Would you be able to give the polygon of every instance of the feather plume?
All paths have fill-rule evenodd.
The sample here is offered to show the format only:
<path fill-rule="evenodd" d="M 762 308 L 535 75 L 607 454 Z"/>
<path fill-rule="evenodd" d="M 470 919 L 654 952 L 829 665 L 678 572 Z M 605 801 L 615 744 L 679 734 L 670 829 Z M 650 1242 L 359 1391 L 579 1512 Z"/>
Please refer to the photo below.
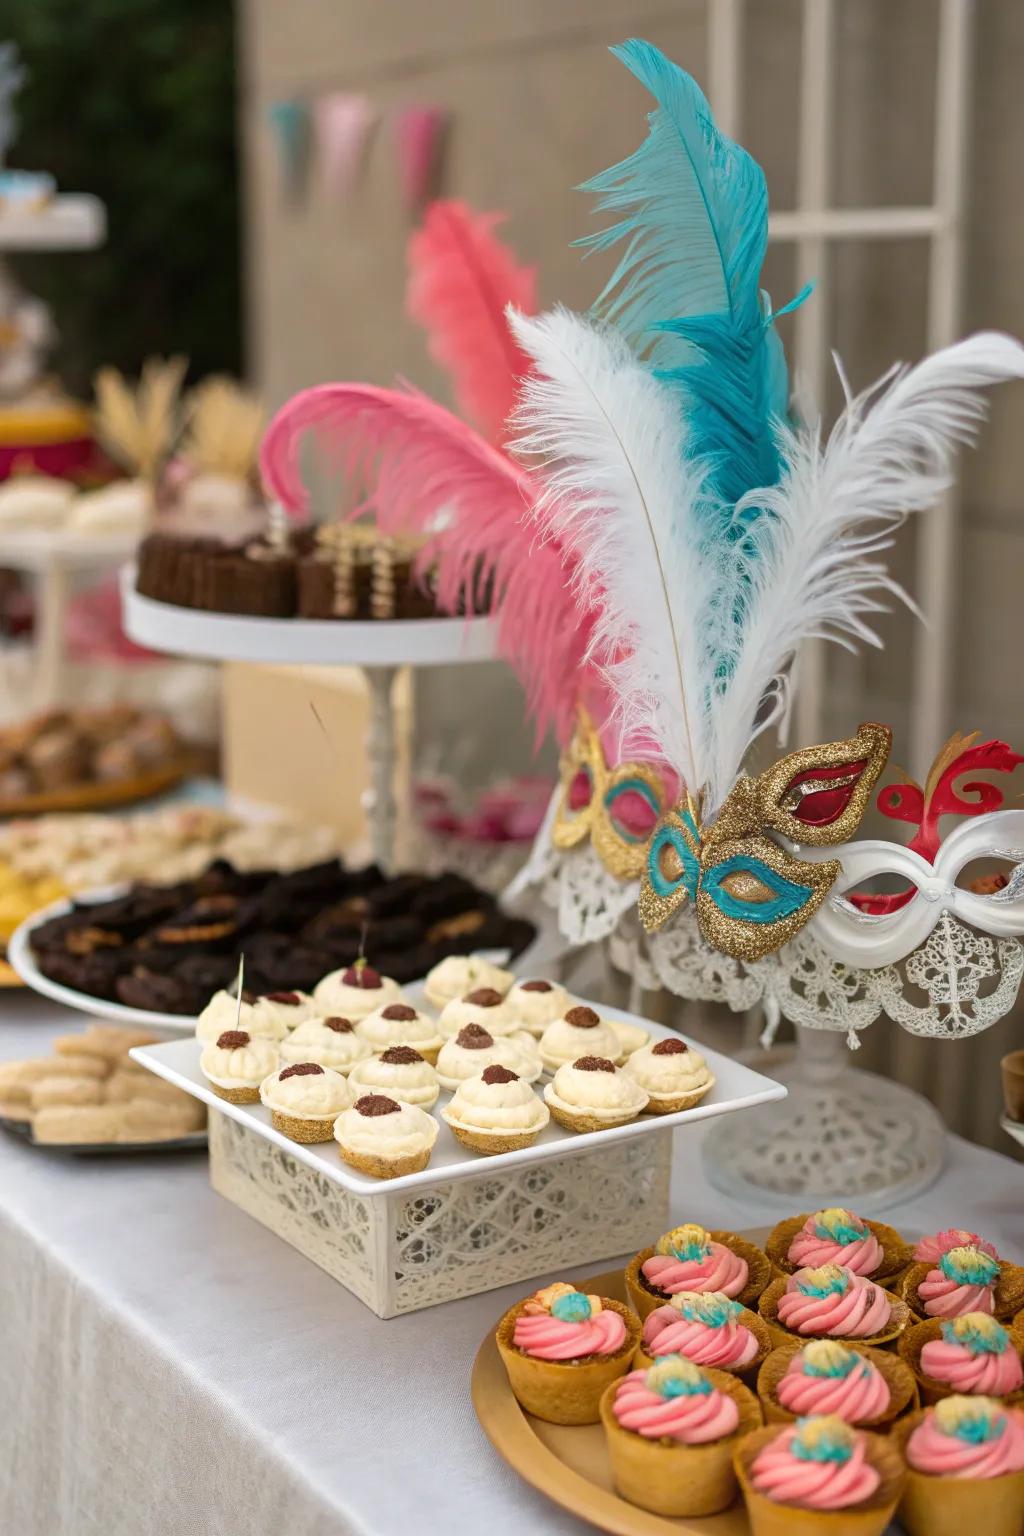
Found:
<path fill-rule="evenodd" d="M 519 674 L 540 737 L 552 723 L 564 741 L 570 730 L 589 634 L 589 622 L 576 616 L 562 551 L 554 544 L 536 547 L 535 530 L 525 516 L 534 488 L 527 474 L 452 413 L 419 393 L 354 384 L 327 384 L 300 393 L 275 416 L 264 439 L 261 461 L 265 487 L 294 515 L 306 509 L 306 494 L 299 472 L 298 449 L 303 436 L 312 429 L 345 474 L 367 484 L 380 527 L 387 532 L 418 531 L 433 534 L 425 559 L 437 562 L 439 604 L 450 611 L 474 610 L 489 587 L 497 602 L 498 642 L 502 653 Z"/>
<path fill-rule="evenodd" d="M 255 469 L 265 420 L 265 409 L 262 401 L 231 378 L 211 375 L 193 390 L 185 402 L 186 428 L 180 447 L 180 454 L 200 470 L 240 479 L 248 479 Z"/>
<path fill-rule="evenodd" d="M 458 408 L 494 445 L 504 441 L 505 423 L 515 401 L 518 380 L 528 365 L 510 332 L 504 311 L 509 304 L 528 314 L 536 311 L 536 268 L 521 265 L 494 233 L 504 216 L 496 213 L 476 213 L 461 201 L 437 201 L 428 208 L 422 227 L 409 239 L 406 307 L 411 318 L 426 330 L 431 357 L 451 374 Z"/>
<path fill-rule="evenodd" d="M 96 431 L 103 445 L 119 463 L 148 481 L 155 482 L 163 463 L 170 454 L 178 429 L 178 409 L 181 386 L 188 364 L 183 356 L 167 359 L 151 358 L 144 362 L 140 379 L 133 388 L 116 368 L 106 366 L 97 373 L 94 383 L 96 398 Z"/>
<path fill-rule="evenodd" d="M 513 330 L 535 366 L 523 385 L 514 446 L 518 454 L 540 460 L 543 487 L 532 509 L 547 538 L 553 538 L 575 562 L 574 588 L 582 609 L 595 614 L 588 657 L 599 663 L 613 690 L 622 754 L 663 756 L 692 790 L 706 778 L 707 723 L 704 711 L 711 677 L 698 621 L 717 559 L 714 549 L 700 548 L 693 511 L 703 492 L 704 466 L 684 454 L 684 427 L 669 390 L 635 357 L 622 336 L 560 308 L 534 319 L 512 315 Z"/>

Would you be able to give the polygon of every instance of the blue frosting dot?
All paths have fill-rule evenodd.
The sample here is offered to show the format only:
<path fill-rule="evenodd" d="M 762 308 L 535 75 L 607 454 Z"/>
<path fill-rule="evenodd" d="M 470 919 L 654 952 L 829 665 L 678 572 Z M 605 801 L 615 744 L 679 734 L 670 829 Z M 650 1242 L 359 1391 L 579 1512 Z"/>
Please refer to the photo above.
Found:
<path fill-rule="evenodd" d="M 955 1428 L 955 1436 L 962 1441 L 974 1445 L 983 1444 L 997 1439 L 1003 1434 L 1007 1422 L 1005 1417 L 981 1413 L 966 1415 Z"/>
<path fill-rule="evenodd" d="M 552 1304 L 551 1311 L 553 1316 L 562 1321 L 577 1322 L 585 1322 L 590 1320 L 591 1314 L 591 1305 L 587 1296 L 582 1293 L 566 1293 L 557 1297 Z"/>

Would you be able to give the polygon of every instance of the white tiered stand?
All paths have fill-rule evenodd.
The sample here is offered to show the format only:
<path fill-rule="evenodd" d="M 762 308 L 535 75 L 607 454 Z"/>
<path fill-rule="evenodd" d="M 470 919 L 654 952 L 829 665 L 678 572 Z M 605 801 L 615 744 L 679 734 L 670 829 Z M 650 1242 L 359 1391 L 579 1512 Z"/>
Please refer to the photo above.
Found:
<path fill-rule="evenodd" d="M 120 574 L 124 630 L 134 642 L 163 653 L 209 660 L 276 664 L 358 666 L 365 672 L 372 709 L 367 744 L 371 783 L 366 802 L 374 859 L 385 869 L 393 865 L 397 815 L 394 788 L 396 749 L 392 694 L 395 677 L 401 667 L 447 666 L 489 661 L 497 656 L 493 624 L 487 617 L 371 621 L 276 619 L 223 614 L 165 604 L 140 595 L 135 586 L 135 568 L 127 565 Z"/>

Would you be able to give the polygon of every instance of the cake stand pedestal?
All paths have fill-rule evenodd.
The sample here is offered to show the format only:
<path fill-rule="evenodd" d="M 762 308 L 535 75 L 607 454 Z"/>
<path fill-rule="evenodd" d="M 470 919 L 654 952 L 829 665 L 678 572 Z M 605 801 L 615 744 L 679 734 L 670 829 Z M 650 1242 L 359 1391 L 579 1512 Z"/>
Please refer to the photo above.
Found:
<path fill-rule="evenodd" d="M 122 616 L 126 633 L 136 643 L 163 653 L 215 661 L 308 665 L 357 666 L 364 672 L 370 699 L 370 719 L 366 742 L 371 784 L 364 799 L 374 860 L 386 870 L 394 866 L 397 817 L 395 792 L 396 736 L 392 697 L 395 678 L 402 667 L 449 666 L 488 661 L 497 657 L 494 628 L 488 617 L 358 621 L 261 618 L 189 609 L 155 601 L 136 592 L 134 566 L 125 566 L 121 573 Z"/>

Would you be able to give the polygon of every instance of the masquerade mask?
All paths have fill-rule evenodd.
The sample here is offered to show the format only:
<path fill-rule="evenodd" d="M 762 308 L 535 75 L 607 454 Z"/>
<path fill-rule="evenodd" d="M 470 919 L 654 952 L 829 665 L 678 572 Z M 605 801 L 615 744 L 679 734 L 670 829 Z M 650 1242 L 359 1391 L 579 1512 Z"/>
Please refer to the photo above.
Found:
<path fill-rule="evenodd" d="M 648 840 L 666 806 L 668 795 L 661 775 L 644 763 L 626 762 L 609 769 L 595 725 L 585 710 L 579 709 L 575 735 L 563 755 L 560 768 L 561 792 L 552 831 L 552 841 L 557 848 L 570 849 L 589 837 L 604 866 L 619 879 L 626 881 L 637 879 L 644 869 Z"/>
<path fill-rule="evenodd" d="M 888 758 L 892 735 L 886 727 L 871 723 L 862 725 L 854 738 L 807 748 L 785 756 L 758 777 L 741 779 L 728 794 L 712 826 L 699 828 L 692 810 L 678 804 L 659 821 L 648 846 L 639 900 L 640 920 L 649 932 L 662 927 L 688 898 L 694 904 L 700 929 L 711 946 L 735 958 L 753 961 L 779 948 L 811 919 L 842 870 L 837 859 L 801 860 L 766 834 L 770 831 L 811 847 L 835 846 L 848 840 L 861 822 L 870 794 Z"/>

